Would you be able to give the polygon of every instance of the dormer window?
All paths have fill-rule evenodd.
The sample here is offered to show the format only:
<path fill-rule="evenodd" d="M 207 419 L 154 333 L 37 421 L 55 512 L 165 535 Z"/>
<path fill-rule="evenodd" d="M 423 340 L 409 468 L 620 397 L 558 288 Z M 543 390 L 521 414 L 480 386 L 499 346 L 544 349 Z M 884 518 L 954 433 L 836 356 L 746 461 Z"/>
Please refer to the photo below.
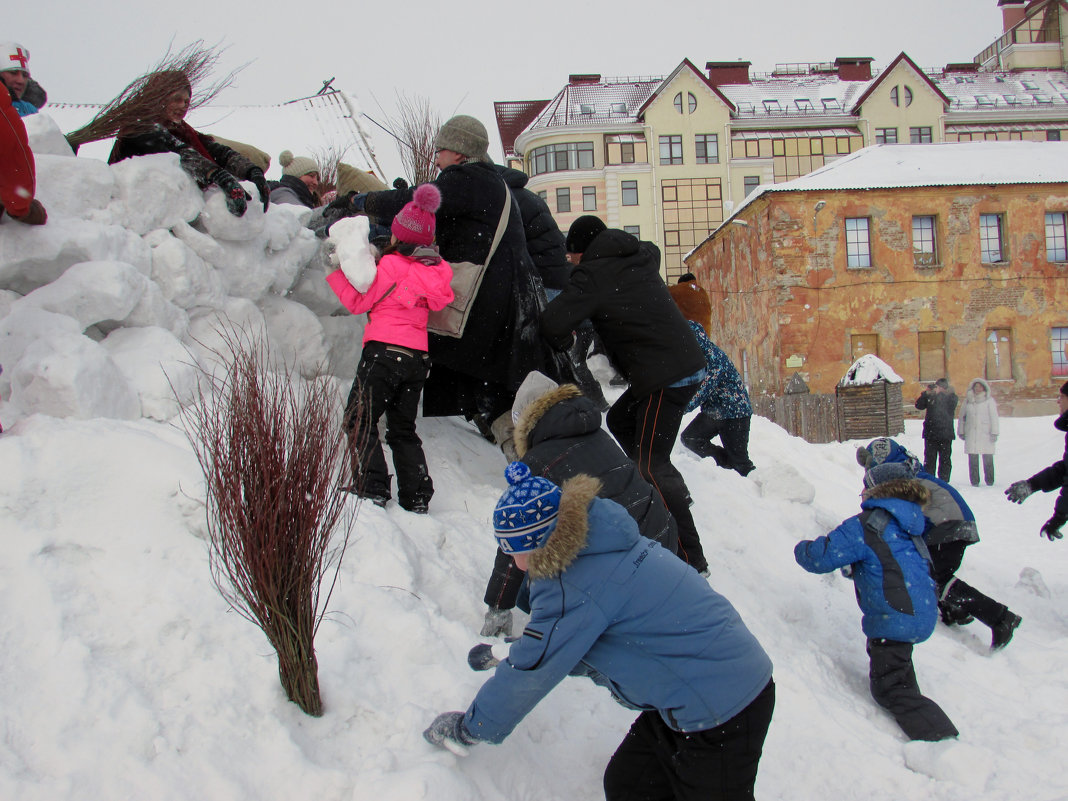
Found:
<path fill-rule="evenodd" d="M 809 99 L 805 98 L 795 99 L 794 103 L 800 113 L 811 113 L 813 110 L 813 104 Z"/>
<path fill-rule="evenodd" d="M 1036 92 L 1040 89 L 1034 81 L 1028 80 L 1022 80 L 1021 85 L 1024 89 L 1028 91 Z"/>
<path fill-rule="evenodd" d="M 975 98 L 976 102 L 979 106 L 990 107 L 995 105 L 995 101 L 990 97 L 986 95 L 976 95 Z"/>
<path fill-rule="evenodd" d="M 825 111 L 837 111 L 842 110 L 839 101 L 835 98 L 822 98 L 821 101 Z"/>
<path fill-rule="evenodd" d="M 766 99 L 762 101 L 764 109 L 766 113 L 782 113 L 782 107 L 777 99 Z"/>
<path fill-rule="evenodd" d="M 625 103 L 611 103 L 611 113 L 616 114 L 627 114 L 627 108 Z"/>
<path fill-rule="evenodd" d="M 593 104 L 581 103 L 579 106 L 579 113 L 582 115 L 594 115 L 594 108 Z"/>
<path fill-rule="evenodd" d="M 1011 94 L 1007 94 L 1002 96 L 1005 102 L 1009 105 L 1016 105 L 1020 102 L 1017 96 Z"/>
<path fill-rule="evenodd" d="M 754 113 L 755 109 L 753 103 L 749 101 L 738 101 L 738 107 L 739 113 L 750 114 Z"/>
<path fill-rule="evenodd" d="M 1033 96 L 1036 104 L 1043 105 L 1052 105 L 1053 99 L 1048 95 L 1039 93 Z"/>

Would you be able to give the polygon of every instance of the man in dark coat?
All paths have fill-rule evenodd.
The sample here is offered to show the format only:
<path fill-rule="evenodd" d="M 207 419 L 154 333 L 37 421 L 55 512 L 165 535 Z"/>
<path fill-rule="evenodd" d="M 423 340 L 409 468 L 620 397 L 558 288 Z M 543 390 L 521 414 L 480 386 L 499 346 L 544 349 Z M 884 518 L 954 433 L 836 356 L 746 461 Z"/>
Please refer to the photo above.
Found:
<path fill-rule="evenodd" d="M 944 481 L 949 481 L 952 467 L 951 453 L 955 432 L 956 410 L 958 399 L 946 378 L 940 378 L 926 389 L 915 402 L 915 409 L 926 410 L 922 434 L 925 443 L 924 460 L 924 470 Z"/>
<path fill-rule="evenodd" d="M 544 293 L 528 253 L 521 219 L 507 187 L 487 158 L 488 136 L 483 125 L 475 119 L 461 114 L 444 123 L 435 140 L 436 163 L 441 172 L 433 182 L 441 192 L 442 203 L 437 213 L 437 242 L 442 258 L 451 263 L 464 261 L 482 263 L 486 259 L 506 203 L 510 204 L 508 225 L 486 272 L 461 338 L 430 334 L 429 350 L 433 364 L 424 388 L 423 411 L 424 416 L 462 415 L 477 422 L 485 435 L 494 419 L 510 407 L 516 390 L 530 370 L 539 370 L 556 379 L 571 380 L 565 357 L 551 353 L 538 336 L 538 321 Z M 413 198 L 412 188 L 355 195 L 351 201 L 351 213 L 364 212 L 386 225 Z"/>
<path fill-rule="evenodd" d="M 558 485 L 578 474 L 590 475 L 602 482 L 598 496 L 613 500 L 623 506 L 638 525 L 641 535 L 658 542 L 672 552 L 677 552 L 678 540 L 676 524 L 662 500 L 601 425 L 601 415 L 589 398 L 583 396 L 575 385 L 558 385 L 537 373 L 532 373 L 520 388 L 513 413 L 517 418 L 512 436 L 516 459 L 525 463 L 534 475 L 546 478 Z M 511 617 L 524 576 L 510 555 L 498 550 L 492 574 L 488 582 L 484 600 L 489 608 L 482 636 L 510 635 Z M 526 399 L 528 386 L 533 398 Z"/>
<path fill-rule="evenodd" d="M 1051 492 L 1058 489 L 1059 493 L 1055 502 L 1053 516 L 1040 528 L 1040 533 L 1052 541 L 1063 537 L 1061 529 L 1068 520 L 1068 381 L 1062 385 L 1057 399 L 1059 414 L 1053 425 L 1058 431 L 1065 432 L 1065 453 L 1061 459 L 1026 480 L 1015 482 L 1004 492 L 1011 502 L 1021 503 L 1035 491 Z"/>
<path fill-rule="evenodd" d="M 693 332 L 671 297 L 659 271 L 660 255 L 658 247 L 617 229 L 609 229 L 595 216 L 583 216 L 574 222 L 567 236 L 567 252 L 582 254 L 565 290 L 548 305 L 541 319 L 541 332 L 555 348 L 569 348 L 575 328 L 584 320 L 590 320 L 601 339 L 612 362 L 623 372 L 630 384 L 607 413 L 606 424 L 626 454 L 636 463 L 643 477 L 657 489 L 678 525 L 681 555 L 701 573 L 708 568 L 689 506 L 689 493 L 684 478 L 669 460 L 686 407 L 704 376 L 705 359 Z"/>

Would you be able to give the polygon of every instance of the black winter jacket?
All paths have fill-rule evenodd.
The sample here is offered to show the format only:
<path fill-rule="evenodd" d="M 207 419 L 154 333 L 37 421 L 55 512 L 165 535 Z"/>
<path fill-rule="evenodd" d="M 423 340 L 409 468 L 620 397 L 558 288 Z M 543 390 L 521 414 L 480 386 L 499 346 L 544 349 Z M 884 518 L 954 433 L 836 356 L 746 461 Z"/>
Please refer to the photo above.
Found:
<path fill-rule="evenodd" d="M 107 163 L 112 164 L 130 157 L 169 152 L 178 153 L 181 166 L 197 183 L 202 190 L 212 183 L 212 174 L 221 167 L 239 179 L 248 179 L 252 170 L 260 171 L 250 160 L 228 147 L 218 143 L 210 136 L 197 132 L 201 142 L 212 158 L 206 158 L 196 149 L 166 129 L 163 125 L 158 124 L 146 133 L 117 137 Z"/>
<path fill-rule="evenodd" d="M 935 442 L 952 442 L 955 438 L 956 409 L 959 398 L 951 388 L 940 393 L 929 390 L 923 392 L 915 403 L 915 409 L 926 410 L 922 433 L 923 439 Z"/>
<path fill-rule="evenodd" d="M 1055 420 L 1054 425 L 1056 429 L 1066 433 L 1065 442 L 1065 452 L 1063 458 L 1029 478 L 1028 482 L 1034 490 L 1049 492 L 1060 489 L 1060 493 L 1055 502 L 1054 511 L 1057 516 L 1068 519 L 1068 412 L 1064 412 Z"/>
<path fill-rule="evenodd" d="M 604 344 L 608 357 L 625 375 L 635 396 L 641 398 L 689 376 L 705 367 L 704 355 L 691 328 L 672 298 L 659 272 L 660 253 L 656 246 L 617 229 L 608 229 L 594 238 L 573 270 L 567 288 L 544 310 L 540 330 L 554 347 L 564 349 L 570 346 L 574 329 L 585 319 L 590 320 Z"/>
<path fill-rule="evenodd" d="M 528 251 L 546 289 L 564 290 L 571 271 L 571 266 L 566 257 L 565 236 L 560 230 L 546 202 L 536 193 L 526 188 L 528 177 L 526 173 L 501 165 L 496 165 L 496 169 L 511 190 L 520 210 Z"/>
<path fill-rule="evenodd" d="M 635 465 L 601 426 L 602 415 L 576 386 L 567 384 L 547 392 L 527 406 L 521 414 L 514 431 L 514 442 L 519 459 L 530 467 L 532 473 L 549 479 L 558 485 L 575 475 L 584 474 L 597 478 L 602 486 L 597 495 L 620 503 L 637 523 L 641 534 L 660 543 L 673 552 L 677 550 L 677 527 L 660 496 L 641 475 Z"/>

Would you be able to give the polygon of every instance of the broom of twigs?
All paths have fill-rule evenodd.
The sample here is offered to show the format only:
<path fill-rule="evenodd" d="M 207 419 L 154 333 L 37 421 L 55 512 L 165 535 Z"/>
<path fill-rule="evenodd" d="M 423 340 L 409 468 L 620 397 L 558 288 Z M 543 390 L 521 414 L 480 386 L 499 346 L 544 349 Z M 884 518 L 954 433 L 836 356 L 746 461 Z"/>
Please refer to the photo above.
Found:
<path fill-rule="evenodd" d="M 191 88 L 190 108 L 196 108 L 209 102 L 232 83 L 241 66 L 213 83 L 208 82 L 223 51 L 219 46 L 208 46 L 200 39 L 172 54 L 170 48 L 155 66 L 132 82 L 117 96 L 107 103 L 88 124 L 65 136 L 75 151 L 83 144 L 113 137 L 121 131 L 134 135 L 147 132 L 159 121 L 165 103 L 175 91 Z"/>
<path fill-rule="evenodd" d="M 288 697 L 310 716 L 323 715 L 313 640 L 333 590 L 356 515 L 349 493 L 342 491 L 356 443 L 343 431 L 340 395 L 331 379 L 321 373 L 305 383 L 290 368 L 274 371 L 265 337 L 254 341 L 245 331 L 223 330 L 218 365 L 210 375 L 205 369 L 197 402 L 184 408 L 180 417 L 205 477 L 210 570 L 216 587 L 230 606 L 264 632 L 278 656 L 280 681 Z"/>

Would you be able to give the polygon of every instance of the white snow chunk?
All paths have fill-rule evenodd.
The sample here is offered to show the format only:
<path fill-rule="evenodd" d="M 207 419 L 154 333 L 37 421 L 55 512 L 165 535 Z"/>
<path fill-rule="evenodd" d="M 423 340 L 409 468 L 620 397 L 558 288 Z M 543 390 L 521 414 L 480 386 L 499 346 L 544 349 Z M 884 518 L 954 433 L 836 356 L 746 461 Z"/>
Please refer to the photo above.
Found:
<path fill-rule="evenodd" d="M 139 398 L 142 416 L 162 421 L 170 420 L 179 412 L 181 407 L 195 400 L 200 371 L 191 352 L 169 331 L 156 327 L 136 329 L 128 328 L 114 330 L 102 344 Z"/>
<path fill-rule="evenodd" d="M 226 341 L 237 337 L 239 345 L 255 347 L 257 343 L 270 342 L 266 322 L 262 313 L 255 303 L 243 298 L 229 298 L 220 309 L 200 310 L 191 316 L 189 331 L 190 348 L 198 361 L 209 372 L 230 357 L 230 347 Z"/>
<path fill-rule="evenodd" d="M 769 497 L 806 504 L 811 504 L 815 497 L 815 486 L 787 461 L 768 465 L 762 465 L 749 474 L 748 478 L 753 479 L 758 486 L 763 497 Z"/>
<path fill-rule="evenodd" d="M 38 171 L 40 167 L 40 157 L 47 155 L 61 156 L 70 158 L 75 155 L 69 143 L 58 125 L 48 113 L 42 112 L 21 118 L 26 128 L 30 147 L 38 161 Z"/>
<path fill-rule="evenodd" d="M 328 357 L 326 371 L 330 374 L 349 381 L 353 381 L 362 352 L 362 344 L 363 332 L 366 321 L 366 315 L 346 315 L 320 318 L 328 348 Z"/>
<path fill-rule="evenodd" d="M 272 354 L 276 365 L 290 365 L 305 378 L 310 378 L 320 371 L 325 371 L 328 361 L 328 352 L 323 328 L 318 319 L 311 311 L 302 305 L 276 296 L 267 296 L 259 304 L 265 321 L 272 346 Z"/>
<path fill-rule="evenodd" d="M 58 217 L 78 217 L 104 223 L 113 223 L 113 211 L 109 208 L 115 189 L 114 173 L 108 165 L 101 160 L 52 155 L 35 154 L 37 173 L 37 197 L 46 208 L 51 223 L 55 224 Z"/>
<path fill-rule="evenodd" d="M 904 750 L 905 763 L 910 769 L 939 781 L 954 782 L 977 791 L 982 790 L 989 780 L 992 766 L 998 763 L 994 755 L 984 750 L 951 739 L 936 742 L 914 741 L 907 743 Z"/>
<path fill-rule="evenodd" d="M 853 363 L 839 383 L 839 386 L 849 386 L 870 385 L 879 380 L 883 380 L 889 383 L 903 383 L 903 379 L 886 363 L 873 354 L 865 354 Z"/>
<path fill-rule="evenodd" d="M 204 206 L 199 221 L 209 235 L 218 240 L 230 242 L 242 242 L 258 238 L 264 233 L 265 219 L 262 203 L 259 199 L 258 190 L 250 182 L 241 182 L 242 187 L 253 197 L 247 201 L 247 210 L 241 217 L 237 217 L 228 210 L 223 192 L 216 186 L 209 186 L 204 192 Z"/>
<path fill-rule="evenodd" d="M 156 228 L 170 228 L 178 224 L 195 220 L 205 206 L 203 194 L 191 177 L 181 168 L 178 155 L 172 152 L 127 158 L 111 166 L 116 185 L 113 202 L 115 219 L 137 234 L 144 234 Z"/>
<path fill-rule="evenodd" d="M 113 261 L 92 261 L 73 265 L 55 281 L 30 293 L 19 302 L 18 306 L 30 306 L 73 317 L 84 328 L 106 321 L 122 321 L 133 311 L 145 293 L 149 280 L 129 264 Z"/>
<path fill-rule="evenodd" d="M 152 279 L 159 287 L 164 298 L 180 308 L 187 310 L 198 306 L 219 307 L 225 301 L 225 292 L 221 275 L 181 240 L 164 232 L 154 232 L 146 236 L 146 241 L 152 242 Z"/>
<path fill-rule="evenodd" d="M 351 285 L 362 294 L 369 288 L 375 277 L 377 269 L 372 248 L 369 242 L 369 219 L 363 215 L 341 219 L 331 226 L 328 241 L 336 246 L 335 253 L 340 267 Z"/>
<path fill-rule="evenodd" d="M 349 315 L 349 313 L 342 305 L 326 281 L 326 275 L 337 267 L 328 265 L 324 257 L 325 249 L 316 241 L 320 246 L 309 262 L 302 267 L 293 285 L 286 294 L 288 298 L 306 305 L 319 316 L 327 316 L 337 314 Z"/>
<path fill-rule="evenodd" d="M 10 392 L 12 369 L 33 342 L 52 336 L 77 336 L 81 334 L 82 328 L 76 320 L 64 314 L 58 314 L 30 306 L 22 307 L 14 304 L 10 313 L 0 319 L 0 363 L 5 369 L 0 376 L 0 396 L 6 397 Z"/>

